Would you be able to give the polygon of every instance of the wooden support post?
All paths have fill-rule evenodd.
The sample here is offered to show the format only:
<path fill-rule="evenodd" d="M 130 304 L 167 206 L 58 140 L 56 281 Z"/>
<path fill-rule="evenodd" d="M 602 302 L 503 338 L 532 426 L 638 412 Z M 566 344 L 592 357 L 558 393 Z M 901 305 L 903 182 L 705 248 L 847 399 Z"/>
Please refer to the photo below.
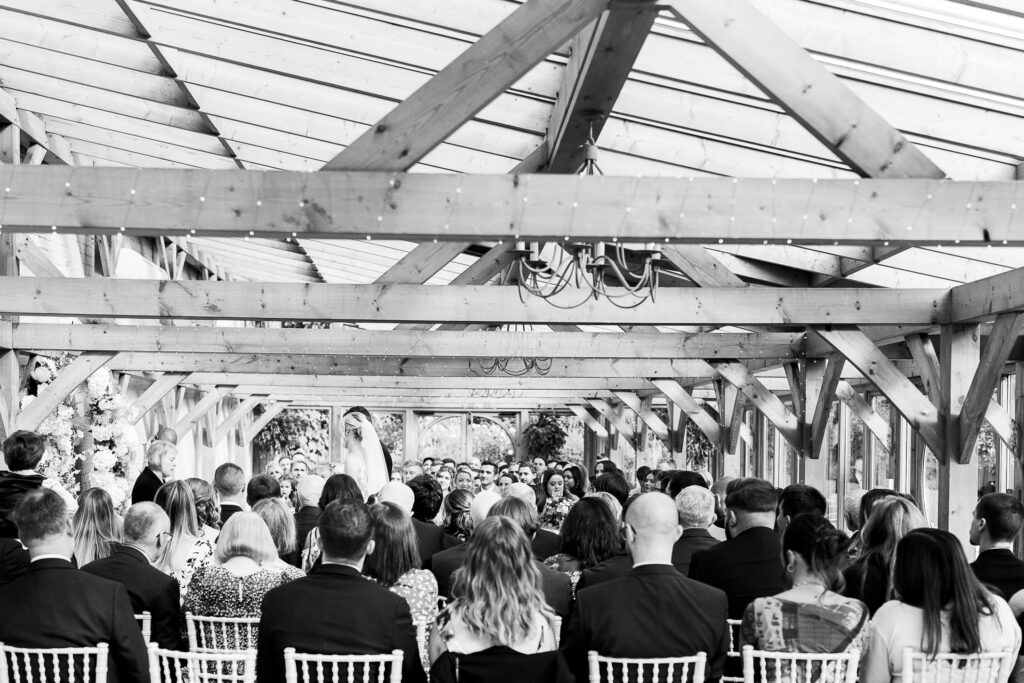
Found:
<path fill-rule="evenodd" d="M 732 426 L 736 420 L 742 421 L 743 409 L 745 398 L 735 386 L 718 379 L 715 384 L 719 405 L 719 422 L 721 439 L 718 445 L 716 462 L 710 469 L 713 479 L 717 479 L 722 476 L 730 469 L 728 465 L 730 460 L 737 460 L 736 446 L 738 442 L 738 426 L 736 432 L 737 441 L 732 440 Z M 735 465 L 740 464 L 736 461 Z"/>
<path fill-rule="evenodd" d="M 335 464 L 339 464 L 343 462 L 342 457 L 344 442 L 344 422 L 343 417 L 344 409 L 338 406 L 332 406 L 330 409 L 330 444 L 329 457 L 331 462 Z"/>
<path fill-rule="evenodd" d="M 186 377 L 186 373 L 167 372 L 157 378 L 153 383 L 131 407 L 129 414 L 132 424 L 137 424 L 142 418 L 147 413 L 155 406 L 168 394 L 181 384 Z"/>
<path fill-rule="evenodd" d="M 243 440 L 246 444 L 250 443 L 263 428 L 289 406 L 289 402 L 276 402 L 266 407 L 265 412 L 243 432 Z"/>
<path fill-rule="evenodd" d="M 642 399 L 635 393 L 624 391 L 612 391 L 611 393 L 621 401 L 627 407 L 637 415 L 655 434 L 662 442 L 668 445 L 669 439 L 668 427 L 664 422 L 650 407 L 649 401 Z"/>
<path fill-rule="evenodd" d="M 978 472 L 976 463 L 963 463 L 959 462 L 960 442 L 960 416 L 980 360 L 980 331 L 978 325 L 949 325 L 942 328 L 940 360 L 941 408 L 945 423 L 944 451 L 935 453 L 940 460 L 938 490 L 938 519 L 940 527 L 950 531 L 959 538 L 966 552 L 970 552 L 969 531 L 977 498 Z"/>
<path fill-rule="evenodd" d="M 721 429 L 718 423 L 690 394 L 678 381 L 666 379 L 650 379 L 651 383 L 657 388 L 689 418 L 705 435 L 711 442 L 716 444 L 721 443 L 722 437 Z M 685 422 L 681 422 L 681 426 L 685 434 Z M 684 456 L 686 451 L 684 442 L 683 449 Z"/>
<path fill-rule="evenodd" d="M 934 405 L 938 405 L 940 401 L 940 374 L 938 357 L 929 335 L 924 334 L 908 335 L 905 340 L 915 362 L 927 396 Z"/>
<path fill-rule="evenodd" d="M 109 352 L 84 352 L 59 374 L 55 380 L 23 410 L 18 415 L 15 421 L 16 429 L 33 430 L 81 384 L 87 380 L 90 375 L 110 362 L 116 354 Z"/>
<path fill-rule="evenodd" d="M 216 447 L 241 421 L 254 407 L 263 401 L 267 397 L 258 395 L 250 396 L 239 403 L 220 424 L 215 427 L 212 433 L 211 443 L 211 447 Z"/>
<path fill-rule="evenodd" d="M 403 451 L 405 460 L 414 460 L 418 459 L 419 447 L 419 423 L 417 415 L 413 409 L 405 409 L 403 419 L 404 447 Z"/>
<path fill-rule="evenodd" d="M 20 375 L 18 358 L 16 351 L 0 349 L 0 443 L 15 431 L 14 423 L 19 404 Z"/>
<path fill-rule="evenodd" d="M 798 452 L 802 451 L 802 432 L 797 418 L 781 401 L 759 381 L 747 367 L 735 361 L 711 363 L 713 367 L 728 381 L 739 389 L 756 408 L 769 419 L 784 439 Z"/>
<path fill-rule="evenodd" d="M 614 408 L 606 401 L 602 399 L 587 399 L 588 403 L 596 409 L 606 419 L 611 423 L 622 437 L 633 443 L 635 439 L 635 432 L 631 425 L 626 421 L 621 413 Z"/>
<path fill-rule="evenodd" d="M 603 439 L 608 439 L 609 433 L 600 421 L 597 420 L 587 407 L 579 405 L 569 405 L 568 407 L 587 427 L 591 429 L 598 438 Z"/>
<path fill-rule="evenodd" d="M 233 391 L 235 387 L 231 386 L 229 387 L 216 387 L 210 390 L 175 424 L 174 429 L 180 440 L 197 422 L 211 411 L 222 399 Z"/>
<path fill-rule="evenodd" d="M 809 457 L 816 459 L 821 455 L 836 390 L 845 366 L 845 359 L 839 354 L 833 354 L 827 361 L 822 377 L 815 387 L 816 395 L 816 400 L 810 420 L 810 449 L 808 453 Z"/>
<path fill-rule="evenodd" d="M 882 444 L 882 448 L 887 452 L 890 439 L 890 426 L 853 387 L 847 381 L 840 381 L 836 390 L 836 396 L 846 404 L 852 413 L 859 418 L 878 441 Z"/>

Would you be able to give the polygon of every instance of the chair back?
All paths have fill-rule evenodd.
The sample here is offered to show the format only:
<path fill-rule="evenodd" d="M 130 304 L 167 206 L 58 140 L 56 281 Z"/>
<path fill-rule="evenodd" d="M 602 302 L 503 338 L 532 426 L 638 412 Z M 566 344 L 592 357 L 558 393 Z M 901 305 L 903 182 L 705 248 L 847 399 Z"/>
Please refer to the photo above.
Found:
<path fill-rule="evenodd" d="M 555 615 L 552 621 L 552 625 L 554 633 L 555 649 L 560 647 L 561 630 L 563 621 L 561 616 Z"/>
<path fill-rule="evenodd" d="M 150 641 L 151 633 L 151 612 L 145 611 L 140 614 L 136 614 L 134 615 L 142 633 L 144 639 L 147 643 Z"/>
<path fill-rule="evenodd" d="M 6 682 L 35 681 L 44 681 L 48 683 L 106 683 L 108 675 L 108 657 L 109 649 L 107 643 L 101 643 L 94 647 L 64 648 L 19 648 L 0 643 L 0 681 Z"/>
<path fill-rule="evenodd" d="M 856 683 L 860 656 L 860 652 L 856 650 L 840 653 L 799 653 L 764 651 L 754 650 L 752 646 L 746 645 L 742 647 L 743 669 L 743 679 L 745 683 Z"/>
<path fill-rule="evenodd" d="M 593 651 L 588 651 L 589 683 L 617 683 L 621 681 L 653 681 L 684 682 L 689 681 L 700 682 L 705 680 L 706 653 L 700 652 L 692 656 L 656 658 L 620 658 L 604 657 Z"/>
<path fill-rule="evenodd" d="M 256 668 L 256 650 L 249 650 L 214 652 L 183 652 L 161 649 L 155 644 L 150 644 L 148 650 L 151 683 L 254 683 Z"/>
<path fill-rule="evenodd" d="M 416 639 L 418 648 L 418 652 L 421 663 L 425 671 L 429 670 L 429 661 L 428 644 L 430 624 L 426 619 L 418 619 L 413 622 L 416 629 Z"/>
<path fill-rule="evenodd" d="M 497 646 L 470 654 L 462 654 L 444 651 L 433 664 L 429 673 L 429 683 L 575 683 L 575 679 L 561 652 L 557 650 L 532 654 L 523 654 L 505 646 Z"/>
<path fill-rule="evenodd" d="M 729 636 L 729 645 L 726 660 L 726 671 L 734 671 L 738 673 L 742 671 L 742 655 L 738 648 L 739 638 L 739 631 L 743 620 L 735 619 L 727 619 L 727 625 Z M 743 676 L 723 675 L 721 679 L 721 683 L 740 683 L 744 680 Z"/>
<path fill-rule="evenodd" d="M 197 616 L 186 612 L 186 625 L 190 650 L 203 652 L 218 651 L 233 651 L 255 649 L 257 642 L 259 619 L 243 617 L 229 618 Z"/>
<path fill-rule="evenodd" d="M 297 653 L 294 648 L 286 648 L 284 652 L 285 672 L 285 683 L 327 683 L 340 680 L 385 683 L 401 683 L 402 674 L 403 652 L 396 649 L 391 654 L 371 655 L 338 655 Z"/>
<path fill-rule="evenodd" d="M 1017 656 L 1015 652 L 998 651 L 964 655 L 962 654 L 940 653 L 932 659 L 925 653 L 906 647 L 903 652 L 902 680 L 906 683 L 1000 683 L 1008 680 Z"/>

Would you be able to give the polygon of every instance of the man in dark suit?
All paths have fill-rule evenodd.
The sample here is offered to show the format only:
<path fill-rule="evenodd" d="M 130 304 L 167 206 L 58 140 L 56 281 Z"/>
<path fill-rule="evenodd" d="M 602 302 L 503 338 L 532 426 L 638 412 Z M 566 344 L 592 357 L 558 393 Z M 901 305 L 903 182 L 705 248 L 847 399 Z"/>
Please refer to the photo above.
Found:
<path fill-rule="evenodd" d="M 1017 559 L 1012 550 L 1014 540 L 1024 523 L 1024 505 L 1012 495 L 1004 493 L 989 493 L 980 498 L 975 508 L 969 536 L 971 544 L 980 546 L 980 552 L 977 558 L 970 566 L 979 580 L 999 591 L 1004 599 L 1008 600 L 1017 592 L 1024 589 L 1024 561 Z"/>
<path fill-rule="evenodd" d="M 296 543 L 297 549 L 288 559 L 289 563 L 301 568 L 301 554 L 308 534 L 316 525 L 321 512 L 318 503 L 323 491 L 325 480 L 318 475 L 312 474 L 300 479 L 296 485 L 296 495 L 299 506 L 294 516 L 296 531 Z"/>
<path fill-rule="evenodd" d="M 726 499 L 726 523 L 731 535 L 729 539 L 711 548 L 692 554 L 689 577 L 724 590 L 729 599 L 729 619 L 741 619 L 746 606 L 755 598 L 774 595 L 785 589 L 782 581 L 783 571 L 779 536 L 775 531 L 777 496 L 775 489 L 770 483 L 759 479 L 747 479 L 735 483 Z"/>
<path fill-rule="evenodd" d="M 259 501 L 270 498 L 281 498 L 281 488 L 277 479 L 268 474 L 263 474 L 252 477 L 249 481 L 246 488 L 246 502 L 250 509 Z"/>
<path fill-rule="evenodd" d="M 806 484 L 798 483 L 787 486 L 779 495 L 776 522 L 776 529 L 781 539 L 791 519 L 802 513 L 817 513 L 823 516 L 827 516 L 827 502 L 822 493 L 815 488 Z"/>
<path fill-rule="evenodd" d="M 174 475 L 176 463 L 177 449 L 175 445 L 167 441 L 155 440 L 148 446 L 146 456 L 147 464 L 136 480 L 132 492 L 132 503 L 153 501 L 157 490 L 169 479 Z"/>
<path fill-rule="evenodd" d="M 389 449 L 385 443 L 381 442 L 381 447 L 389 479 L 391 478 L 393 467 L 393 460 Z M 355 406 L 347 410 L 346 410 L 342 417 L 343 418 L 349 414 L 357 412 L 362 414 L 368 419 L 372 421 L 372 417 L 370 413 L 365 407 L 359 406 Z"/>
<path fill-rule="evenodd" d="M 217 493 L 220 507 L 221 524 L 223 525 L 234 514 L 244 510 L 243 499 L 243 491 L 246 483 L 243 470 L 238 465 L 231 463 L 224 463 L 216 468 L 213 483 L 213 487 Z"/>
<path fill-rule="evenodd" d="M 721 677 L 728 647 L 727 598 L 722 591 L 684 577 L 671 566 L 672 546 L 681 535 L 677 510 L 671 499 L 660 493 L 647 493 L 637 498 L 627 510 L 625 536 L 634 564 L 629 576 L 578 590 L 576 604 L 562 646 L 563 652 L 578 681 L 587 681 L 587 652 L 593 650 L 606 657 L 649 658 L 692 655 L 701 652 L 707 653 L 706 681 L 716 681 Z"/>
<path fill-rule="evenodd" d="M 34 648 L 93 647 L 102 642 L 109 645 L 110 680 L 126 682 L 150 681 L 146 645 L 133 615 L 131 602 L 124 586 L 77 570 L 70 562 L 74 543 L 65 503 L 57 493 L 45 488 L 26 494 L 13 513 L 22 541 L 28 548 L 32 563 L 27 572 L 0 590 L 0 641 L 12 646 Z"/>
<path fill-rule="evenodd" d="M 714 522 L 717 516 L 715 509 L 715 497 L 706 486 L 699 485 L 685 487 L 676 497 L 676 505 L 679 516 L 679 522 L 683 530 L 682 535 L 673 546 L 672 563 L 677 570 L 684 575 L 688 575 L 692 557 L 695 553 L 716 546 L 720 542 L 711 536 L 708 529 Z"/>
<path fill-rule="evenodd" d="M 443 494 L 440 484 L 434 477 L 427 475 L 419 475 L 406 482 L 406 486 L 412 491 L 414 498 L 411 510 L 413 524 L 418 542 L 422 566 L 429 567 L 433 556 L 444 549 L 458 545 L 458 540 L 451 537 L 447 538 L 442 528 L 433 523 L 443 501 Z"/>
<path fill-rule="evenodd" d="M 27 550 L 17 539 L 0 537 L 0 588 L 8 584 L 26 572 L 30 564 L 30 557 Z"/>
<path fill-rule="evenodd" d="M 154 503 L 145 502 L 135 504 L 128 510 L 123 523 L 123 543 L 108 557 L 96 560 L 80 568 L 84 572 L 122 584 L 127 589 L 134 613 L 139 614 L 146 611 L 151 613 L 151 641 L 166 649 L 178 649 L 180 645 L 180 625 L 179 586 L 177 580 L 154 567 L 152 563 L 160 557 L 170 537 L 170 521 L 164 510 Z"/>
<path fill-rule="evenodd" d="M 279 683 L 284 680 L 283 650 L 290 646 L 303 653 L 334 654 L 386 654 L 395 649 L 403 650 L 402 681 L 420 683 L 426 680 L 418 654 L 415 629 L 407 602 L 387 589 L 365 579 L 361 572 L 366 555 L 373 551 L 372 520 L 367 505 L 355 500 L 338 500 L 329 504 L 318 521 L 323 564 L 306 576 L 269 591 L 263 601 L 258 641 L 257 678 L 258 683 Z M 323 680 L 331 680 L 330 671 Z"/>

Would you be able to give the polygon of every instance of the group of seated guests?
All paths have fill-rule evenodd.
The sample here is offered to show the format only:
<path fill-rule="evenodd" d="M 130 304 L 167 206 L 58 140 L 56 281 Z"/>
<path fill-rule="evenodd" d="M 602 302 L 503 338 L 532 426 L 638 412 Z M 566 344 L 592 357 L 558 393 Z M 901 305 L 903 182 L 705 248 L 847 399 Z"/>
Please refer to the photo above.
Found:
<path fill-rule="evenodd" d="M 257 681 L 284 681 L 284 648 L 310 653 L 377 654 L 403 650 L 403 681 L 425 681 L 414 623 L 429 624 L 428 663 L 434 681 L 455 680 L 463 656 L 497 652 L 543 656 L 543 680 L 586 682 L 588 650 L 615 657 L 648 658 L 707 654 L 706 680 L 718 680 L 726 671 L 730 619 L 742 620 L 738 643 L 771 652 L 861 652 L 861 681 L 899 680 L 904 646 L 927 652 L 1020 651 L 1021 632 L 1008 601 L 1024 603 L 1024 565 L 1009 549 L 1024 520 L 1024 506 L 1009 494 L 989 493 L 978 501 L 970 536 L 982 551 L 972 566 L 954 535 L 930 528 L 910 497 L 880 488 L 862 495 L 852 539 L 828 522 L 825 497 L 812 487 L 797 483 L 779 492 L 767 481 L 750 478 L 714 483 L 695 472 L 638 473 L 639 491 L 577 491 L 556 532 L 544 528 L 537 490 L 527 482 L 509 482 L 502 491 L 454 489 L 446 493 L 427 467 L 404 482 L 392 481 L 368 500 L 349 476 L 306 473 L 296 479 L 297 511 L 289 512 L 273 471 L 245 481 L 236 465 L 221 465 L 212 484 L 198 479 L 161 481 L 151 501 L 136 502 L 120 520 L 104 491 L 85 490 L 71 519 L 65 498 L 45 486 L 23 491 L 8 520 L 17 538 L 0 538 L 0 642 L 28 648 L 110 644 L 112 680 L 148 681 L 145 644 L 132 614 L 152 613 L 152 641 L 167 649 L 187 649 L 182 615 L 258 618 Z M 2 445 L 9 468 L 31 469 L 40 437 L 20 431 Z M 582 468 L 570 474 L 553 467 L 542 478 L 588 482 Z M 524 680 L 524 668 L 495 672 L 493 680 Z M 621 475 L 608 462 L 592 481 Z"/>

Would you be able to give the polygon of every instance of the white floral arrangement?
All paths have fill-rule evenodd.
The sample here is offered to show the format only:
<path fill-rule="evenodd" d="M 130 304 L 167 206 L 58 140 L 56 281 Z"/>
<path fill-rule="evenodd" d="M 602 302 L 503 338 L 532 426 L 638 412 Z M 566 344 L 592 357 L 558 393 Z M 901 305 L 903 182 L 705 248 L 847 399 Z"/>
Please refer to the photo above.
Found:
<path fill-rule="evenodd" d="M 37 470 L 46 477 L 58 480 L 72 494 L 76 496 L 80 489 L 79 480 L 81 455 L 74 453 L 75 446 L 81 439 L 83 434 L 81 422 L 73 405 L 73 397 L 69 397 L 41 422 L 35 431 L 47 440 L 47 451 Z M 55 360 L 41 356 L 35 356 L 35 365 L 30 372 L 30 376 L 38 385 L 36 391 L 41 391 L 56 378 L 62 368 L 70 363 L 70 357 L 60 356 Z M 37 398 L 32 395 L 25 395 L 20 402 L 20 406 L 23 410 Z"/>
<path fill-rule="evenodd" d="M 142 470 L 137 446 L 137 436 L 128 418 L 128 404 L 116 390 L 110 370 L 102 368 L 91 375 L 87 381 L 91 418 L 90 432 L 93 440 L 91 454 L 92 460 L 91 485 L 101 487 L 109 493 L 116 509 L 123 508 L 128 502 L 129 480 L 134 478 Z"/>

